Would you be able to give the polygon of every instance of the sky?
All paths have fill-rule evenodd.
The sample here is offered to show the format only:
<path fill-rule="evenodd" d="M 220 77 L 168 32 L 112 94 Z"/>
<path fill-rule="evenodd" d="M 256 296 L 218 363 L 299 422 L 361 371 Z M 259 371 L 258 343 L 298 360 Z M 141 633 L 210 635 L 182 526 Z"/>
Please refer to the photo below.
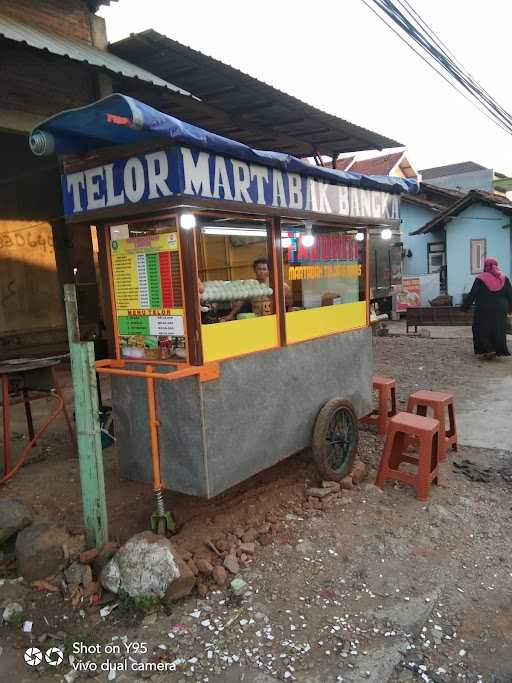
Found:
<path fill-rule="evenodd" d="M 120 0 L 98 13 L 106 19 L 109 42 L 150 28 L 235 67 L 327 112 L 384 135 L 407 146 L 409 161 L 418 169 L 470 160 L 501 172 L 512 173 L 512 137 L 490 121 L 432 70 L 359 0 L 259 0 L 249 3 L 242 0 L 189 0 L 183 3 L 172 0 Z M 510 85 L 510 27 L 512 23 L 512 2 L 504 0 L 408 0 L 411 4 L 479 83 L 508 111 L 512 113 L 512 89 Z"/>

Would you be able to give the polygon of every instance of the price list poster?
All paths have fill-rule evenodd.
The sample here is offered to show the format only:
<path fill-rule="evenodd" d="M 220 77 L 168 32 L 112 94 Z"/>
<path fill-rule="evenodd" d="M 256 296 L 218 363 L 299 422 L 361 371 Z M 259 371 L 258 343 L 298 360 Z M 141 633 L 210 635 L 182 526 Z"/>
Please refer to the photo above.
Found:
<path fill-rule="evenodd" d="M 178 237 L 176 233 L 167 233 L 111 240 L 111 252 L 115 297 L 115 305 L 122 355 L 126 357 L 155 359 L 170 357 L 169 349 L 172 345 L 171 340 L 182 349 L 184 345 L 183 302 L 178 245 Z"/>

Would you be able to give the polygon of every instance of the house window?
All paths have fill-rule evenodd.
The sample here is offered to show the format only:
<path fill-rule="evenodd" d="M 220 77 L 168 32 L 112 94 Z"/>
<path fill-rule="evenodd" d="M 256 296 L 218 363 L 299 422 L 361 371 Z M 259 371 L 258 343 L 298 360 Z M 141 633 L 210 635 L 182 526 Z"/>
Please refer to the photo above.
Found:
<path fill-rule="evenodd" d="M 428 260 L 428 273 L 434 273 L 441 272 L 446 264 L 445 243 L 443 242 L 435 242 L 427 244 Z"/>
<path fill-rule="evenodd" d="M 486 256 L 486 239 L 472 239 L 470 243 L 470 262 L 471 274 L 476 274 L 482 272 L 484 268 L 484 263 Z"/>

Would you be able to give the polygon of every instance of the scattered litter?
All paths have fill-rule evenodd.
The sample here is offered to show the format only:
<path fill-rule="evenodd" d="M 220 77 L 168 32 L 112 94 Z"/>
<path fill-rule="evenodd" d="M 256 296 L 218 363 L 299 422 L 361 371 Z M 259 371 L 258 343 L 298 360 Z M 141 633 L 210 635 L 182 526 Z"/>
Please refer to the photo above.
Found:
<path fill-rule="evenodd" d="M 244 580 L 239 578 L 236 578 L 231 581 L 230 585 L 233 592 L 236 596 L 241 596 L 246 592 L 248 588 L 248 584 Z"/>
<path fill-rule="evenodd" d="M 32 632 L 33 622 L 29 621 L 25 621 L 22 628 L 23 632 L 30 633 Z"/>
<path fill-rule="evenodd" d="M 4 610 L 2 614 L 2 618 L 4 622 L 10 622 L 14 614 L 23 614 L 23 606 L 16 602 L 12 602 L 7 605 Z"/>
<path fill-rule="evenodd" d="M 110 615 L 113 610 L 119 606 L 119 603 L 115 603 L 111 605 L 108 605 L 100 609 L 100 615 L 103 619 Z"/>

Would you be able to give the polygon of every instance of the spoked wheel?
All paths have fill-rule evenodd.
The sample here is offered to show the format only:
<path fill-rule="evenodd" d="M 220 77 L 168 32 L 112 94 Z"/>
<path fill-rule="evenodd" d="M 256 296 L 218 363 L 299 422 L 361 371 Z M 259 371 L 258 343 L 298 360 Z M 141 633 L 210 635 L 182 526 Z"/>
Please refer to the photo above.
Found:
<path fill-rule="evenodd" d="M 319 413 L 314 427 L 312 448 L 314 461 L 323 479 L 340 481 L 351 471 L 357 453 L 359 433 L 358 419 L 351 402 L 341 399 L 332 399 L 323 406 Z"/>

